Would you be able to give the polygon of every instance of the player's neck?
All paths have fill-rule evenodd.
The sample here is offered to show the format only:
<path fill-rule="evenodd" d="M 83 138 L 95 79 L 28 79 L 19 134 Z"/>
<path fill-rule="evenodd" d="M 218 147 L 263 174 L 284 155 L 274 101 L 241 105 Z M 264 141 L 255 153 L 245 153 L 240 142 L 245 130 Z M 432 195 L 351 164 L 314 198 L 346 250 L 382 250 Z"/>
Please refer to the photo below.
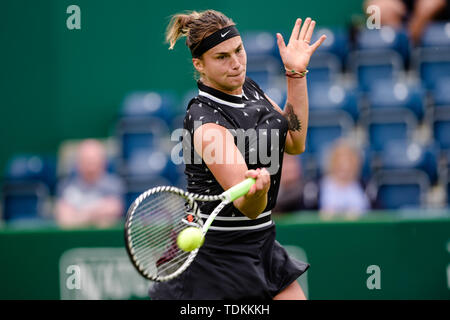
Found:
<path fill-rule="evenodd" d="M 208 80 L 208 79 L 201 78 L 200 80 L 203 84 L 216 90 L 220 91 L 229 95 L 237 96 L 238 97 L 242 97 L 243 90 L 243 86 L 241 86 L 235 89 L 231 88 L 227 88 Z"/>

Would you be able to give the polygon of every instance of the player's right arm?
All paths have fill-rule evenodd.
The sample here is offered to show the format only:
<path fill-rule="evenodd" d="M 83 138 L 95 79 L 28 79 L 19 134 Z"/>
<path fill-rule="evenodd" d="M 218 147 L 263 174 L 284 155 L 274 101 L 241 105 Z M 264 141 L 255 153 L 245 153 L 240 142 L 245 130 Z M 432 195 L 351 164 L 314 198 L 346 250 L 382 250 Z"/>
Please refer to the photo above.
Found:
<path fill-rule="evenodd" d="M 249 170 L 241 153 L 235 144 L 233 135 L 224 127 L 213 123 L 207 123 L 196 129 L 194 133 L 194 146 L 195 150 L 202 158 L 222 188 L 226 190 L 249 177 L 255 178 L 256 182 L 247 194 L 233 202 L 234 206 L 245 215 L 254 220 L 260 213 L 262 213 L 267 205 L 268 198 L 267 194 L 270 186 L 270 174 L 265 168 L 256 170 Z"/>

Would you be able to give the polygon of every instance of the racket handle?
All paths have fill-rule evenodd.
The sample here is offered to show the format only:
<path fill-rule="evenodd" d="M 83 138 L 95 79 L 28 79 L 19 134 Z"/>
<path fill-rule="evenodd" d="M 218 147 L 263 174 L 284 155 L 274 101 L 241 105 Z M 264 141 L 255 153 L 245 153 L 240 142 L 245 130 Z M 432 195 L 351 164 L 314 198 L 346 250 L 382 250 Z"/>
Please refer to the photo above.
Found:
<path fill-rule="evenodd" d="M 227 190 L 224 194 L 230 202 L 232 202 L 237 199 L 246 194 L 247 194 L 251 187 L 255 182 L 256 180 L 253 178 L 247 178 L 247 179 L 236 185 Z"/>
<path fill-rule="evenodd" d="M 248 193 L 251 187 L 256 181 L 254 178 L 247 178 L 247 179 L 225 191 L 223 194 L 227 200 L 221 202 L 213 211 L 209 216 L 204 225 L 202 230 L 203 234 L 207 234 L 206 233 L 215 218 L 225 205 L 231 202 Z"/>

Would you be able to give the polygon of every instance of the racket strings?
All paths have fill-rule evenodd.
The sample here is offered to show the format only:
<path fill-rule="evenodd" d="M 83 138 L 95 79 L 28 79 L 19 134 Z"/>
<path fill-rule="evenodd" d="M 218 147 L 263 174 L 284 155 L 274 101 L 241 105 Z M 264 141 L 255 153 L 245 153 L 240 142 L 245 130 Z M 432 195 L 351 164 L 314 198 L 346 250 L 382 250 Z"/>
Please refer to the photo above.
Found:
<path fill-rule="evenodd" d="M 188 226 L 183 220 L 192 212 L 192 207 L 186 199 L 179 195 L 169 192 L 158 192 L 149 196 L 140 203 L 129 222 L 129 230 L 128 234 L 131 245 L 131 249 L 135 259 L 142 271 L 154 278 L 169 275 L 177 271 L 186 261 L 191 253 L 180 250 L 176 242 L 179 232 Z M 198 222 L 197 215 L 193 214 L 194 222 Z"/>
<path fill-rule="evenodd" d="M 130 233 L 134 236 L 135 245 L 141 242 L 147 242 L 153 239 L 157 239 L 161 238 L 161 235 L 166 236 L 169 231 L 175 226 L 177 221 L 174 221 L 173 216 L 180 216 L 180 212 L 183 213 L 183 208 L 171 198 L 162 201 L 163 199 L 154 198 L 145 205 L 139 208 L 134 215 L 135 222 L 134 223 L 134 227 Z"/>
<path fill-rule="evenodd" d="M 137 228 L 131 232 L 131 236 L 134 237 L 133 244 L 134 251 L 140 262 L 141 266 L 155 274 L 160 274 L 157 268 L 166 263 L 175 264 L 179 261 L 175 259 L 180 251 L 176 245 L 176 237 L 181 227 L 177 225 L 176 217 L 183 213 L 185 206 L 181 202 L 169 197 L 157 197 L 161 199 L 153 199 L 136 212 L 135 219 L 139 220 L 144 223 L 135 224 Z"/>
<path fill-rule="evenodd" d="M 165 224 L 167 228 L 156 229 L 154 225 L 150 226 L 147 224 L 140 224 L 142 225 L 135 224 L 135 228 L 130 232 L 135 234 L 133 240 L 138 242 L 141 241 L 147 241 L 151 238 L 156 238 L 160 237 L 167 232 L 167 229 L 172 227 L 174 221 L 169 221 L 166 217 L 161 217 L 159 220 L 157 216 L 152 217 L 153 223 L 156 224 L 160 221 L 162 221 L 161 225 Z M 144 219 L 141 217 L 150 211 L 159 211 L 164 210 L 164 207 L 176 208 L 172 203 L 165 202 L 158 205 L 153 204 L 155 201 L 150 202 L 152 203 L 147 204 L 138 210 L 135 214 L 135 219 Z M 188 213 L 181 208 L 177 208 L 182 211 L 181 218 L 182 220 Z M 179 214 L 173 214 L 176 212 L 172 209 L 172 215 L 179 217 Z M 151 228 L 152 233 L 146 232 L 148 228 Z M 180 221 L 175 221 L 177 223 Z"/>
<path fill-rule="evenodd" d="M 158 271 L 158 274 L 163 275 L 167 275 L 172 274 L 178 270 L 185 262 L 191 253 L 189 252 L 183 252 L 182 250 L 182 253 L 176 257 L 169 263 L 167 263 L 160 267 Z"/>

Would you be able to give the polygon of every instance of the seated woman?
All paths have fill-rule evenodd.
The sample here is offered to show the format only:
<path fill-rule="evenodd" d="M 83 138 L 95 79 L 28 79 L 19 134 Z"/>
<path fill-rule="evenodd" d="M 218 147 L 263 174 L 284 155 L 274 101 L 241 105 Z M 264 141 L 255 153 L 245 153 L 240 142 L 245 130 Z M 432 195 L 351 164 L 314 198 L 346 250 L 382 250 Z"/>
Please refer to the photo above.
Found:
<path fill-rule="evenodd" d="M 320 215 L 325 218 L 336 216 L 344 216 L 350 218 L 356 218 L 366 213 L 370 206 L 369 201 L 359 181 L 359 177 L 361 166 L 358 150 L 345 140 L 339 140 L 333 147 L 331 151 L 328 165 L 327 172 L 322 179 L 320 185 L 320 196 L 319 203 Z"/>

